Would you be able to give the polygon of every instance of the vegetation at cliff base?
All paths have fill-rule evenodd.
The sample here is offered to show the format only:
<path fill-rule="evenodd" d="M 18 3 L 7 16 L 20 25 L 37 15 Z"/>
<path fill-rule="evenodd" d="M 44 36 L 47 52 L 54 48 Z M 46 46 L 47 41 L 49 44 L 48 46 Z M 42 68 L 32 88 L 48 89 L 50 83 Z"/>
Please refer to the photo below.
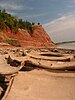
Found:
<path fill-rule="evenodd" d="M 8 39 L 7 38 L 6 42 L 11 45 L 13 46 L 17 46 L 20 47 L 21 45 L 18 40 Z"/>
<path fill-rule="evenodd" d="M 28 21 L 23 21 L 22 19 L 18 19 L 16 16 L 12 16 L 12 15 L 6 12 L 6 10 L 0 10 L 0 30 L 2 30 L 6 28 L 6 30 L 8 26 L 9 27 L 11 31 L 11 32 L 16 33 L 17 33 L 19 28 L 28 30 L 28 31 L 30 34 L 31 36 L 33 32 L 32 24 Z"/>

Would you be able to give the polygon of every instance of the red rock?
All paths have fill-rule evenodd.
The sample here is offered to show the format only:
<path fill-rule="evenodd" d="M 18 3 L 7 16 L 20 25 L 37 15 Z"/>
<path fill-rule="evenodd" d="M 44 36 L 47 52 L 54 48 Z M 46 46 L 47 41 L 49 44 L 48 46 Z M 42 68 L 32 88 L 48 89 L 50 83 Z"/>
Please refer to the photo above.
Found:
<path fill-rule="evenodd" d="M 43 28 L 42 25 L 34 25 L 33 28 L 34 30 L 32 36 L 28 33 L 28 31 L 23 29 L 19 29 L 19 32 L 15 34 L 16 33 L 11 33 L 11 32 L 9 28 L 5 30 L 4 29 L 4 33 L 6 33 L 6 36 L 12 39 L 15 39 L 19 41 L 22 47 L 49 47 L 54 46 L 54 45 L 51 40 L 47 33 L 46 32 Z"/>

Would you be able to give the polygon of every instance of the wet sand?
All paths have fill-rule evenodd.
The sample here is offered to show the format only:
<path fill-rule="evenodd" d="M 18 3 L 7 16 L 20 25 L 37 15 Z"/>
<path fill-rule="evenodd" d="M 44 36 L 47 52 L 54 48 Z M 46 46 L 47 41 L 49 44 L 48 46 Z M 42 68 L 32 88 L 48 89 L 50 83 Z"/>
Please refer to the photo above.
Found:
<path fill-rule="evenodd" d="M 34 71 L 26 72 L 19 72 L 19 73 L 14 79 L 13 84 L 8 95 L 5 100 L 75 100 L 75 73 L 56 73 L 48 72 L 44 70 L 32 70 Z"/>

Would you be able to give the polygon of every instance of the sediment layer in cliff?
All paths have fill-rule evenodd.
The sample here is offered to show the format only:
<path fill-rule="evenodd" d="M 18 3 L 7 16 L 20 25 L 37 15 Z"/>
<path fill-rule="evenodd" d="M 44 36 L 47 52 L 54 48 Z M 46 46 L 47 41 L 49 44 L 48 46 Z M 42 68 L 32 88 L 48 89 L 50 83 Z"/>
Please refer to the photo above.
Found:
<path fill-rule="evenodd" d="M 11 42 L 11 41 L 6 41 L 9 40 L 15 40 L 13 41 L 12 42 L 14 42 L 14 46 L 30 47 L 50 47 L 55 45 L 53 44 L 51 39 L 42 26 L 43 25 L 33 25 L 33 32 L 31 36 L 30 34 L 27 30 L 21 29 L 19 29 L 18 33 L 15 34 L 14 32 L 13 34 L 9 28 L 6 29 L 2 32 L 0 33 L 2 33 L 0 37 L 0 41 L 3 42 L 7 42 L 7 43 L 12 44 L 8 42 Z"/>

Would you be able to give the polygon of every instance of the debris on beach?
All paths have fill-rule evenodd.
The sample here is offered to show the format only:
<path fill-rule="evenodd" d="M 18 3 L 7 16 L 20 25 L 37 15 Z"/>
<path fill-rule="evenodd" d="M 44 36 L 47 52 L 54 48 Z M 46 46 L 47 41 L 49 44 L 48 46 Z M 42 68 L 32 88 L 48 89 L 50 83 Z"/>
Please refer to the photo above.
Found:
<path fill-rule="evenodd" d="M 18 48 L 20 49 L 6 49 L 4 52 L 1 48 L 0 53 L 0 98 L 3 100 L 8 100 L 10 99 L 6 99 L 10 93 L 9 89 L 10 91 L 11 89 L 11 85 L 13 85 L 13 82 L 15 78 L 20 72 L 24 74 L 24 72 L 26 72 L 33 71 L 34 69 L 39 71 L 40 70 L 44 70 L 50 72 L 56 72 L 61 73 L 61 72 L 65 73 L 64 77 L 66 74 L 66 72 L 68 77 L 68 73 L 72 73 L 73 72 L 75 71 L 75 50 L 64 49 L 56 48 L 38 48 L 34 49 L 30 48 L 24 49 Z M 74 73 L 73 73 L 73 77 L 74 77 Z"/>

